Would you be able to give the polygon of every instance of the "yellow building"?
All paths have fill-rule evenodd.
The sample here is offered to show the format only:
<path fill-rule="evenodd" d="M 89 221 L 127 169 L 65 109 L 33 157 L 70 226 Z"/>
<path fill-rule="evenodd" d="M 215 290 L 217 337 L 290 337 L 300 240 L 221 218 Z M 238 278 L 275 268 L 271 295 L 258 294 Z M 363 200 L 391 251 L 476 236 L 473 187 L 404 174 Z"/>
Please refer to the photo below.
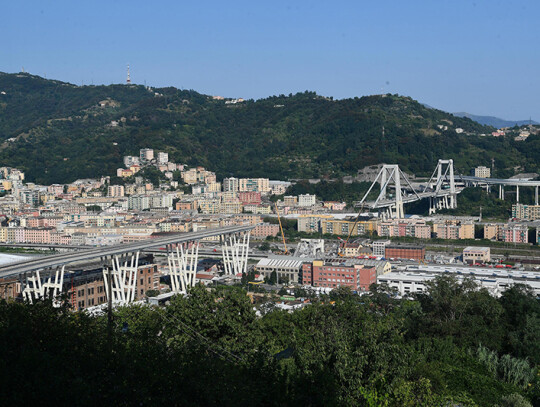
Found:
<path fill-rule="evenodd" d="M 323 234 L 349 235 L 354 236 L 369 234 L 377 230 L 378 220 L 360 221 L 355 225 L 354 220 L 323 219 L 321 221 L 321 230 Z"/>

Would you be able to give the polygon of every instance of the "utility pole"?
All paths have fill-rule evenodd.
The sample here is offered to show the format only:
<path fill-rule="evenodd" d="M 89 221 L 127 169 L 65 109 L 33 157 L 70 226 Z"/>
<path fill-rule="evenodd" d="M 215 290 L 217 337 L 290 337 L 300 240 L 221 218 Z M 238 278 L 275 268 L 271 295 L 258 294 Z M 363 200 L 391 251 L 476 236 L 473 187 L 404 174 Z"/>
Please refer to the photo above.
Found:
<path fill-rule="evenodd" d="M 109 352 L 113 352 L 112 351 L 113 321 L 112 308 L 112 280 L 111 271 L 109 268 L 107 271 L 108 279 L 107 277 L 108 295 L 108 317 L 107 324 L 108 342 Z"/>

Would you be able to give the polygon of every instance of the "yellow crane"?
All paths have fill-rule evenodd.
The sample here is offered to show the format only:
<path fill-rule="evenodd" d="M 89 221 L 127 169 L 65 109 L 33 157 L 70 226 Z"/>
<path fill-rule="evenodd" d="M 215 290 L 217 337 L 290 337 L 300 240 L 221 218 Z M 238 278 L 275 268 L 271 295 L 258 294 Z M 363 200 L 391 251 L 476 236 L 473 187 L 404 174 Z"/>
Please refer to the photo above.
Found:
<path fill-rule="evenodd" d="M 278 208 L 277 203 L 275 203 L 275 207 L 277 215 L 281 233 L 283 241 L 284 247 L 284 253 L 282 253 L 286 255 L 289 254 L 286 244 L 286 242 L 282 225 L 280 217 L 279 209 Z"/>

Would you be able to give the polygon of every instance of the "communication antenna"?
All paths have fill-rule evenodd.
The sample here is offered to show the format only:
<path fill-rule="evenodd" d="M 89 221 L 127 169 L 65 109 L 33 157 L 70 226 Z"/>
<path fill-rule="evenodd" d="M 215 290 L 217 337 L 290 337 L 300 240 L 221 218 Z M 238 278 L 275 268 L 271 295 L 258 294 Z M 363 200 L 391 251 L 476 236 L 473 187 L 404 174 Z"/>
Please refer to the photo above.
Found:
<path fill-rule="evenodd" d="M 130 68 L 128 63 L 127 68 L 127 77 L 126 82 L 127 84 L 131 84 L 130 73 Z"/>

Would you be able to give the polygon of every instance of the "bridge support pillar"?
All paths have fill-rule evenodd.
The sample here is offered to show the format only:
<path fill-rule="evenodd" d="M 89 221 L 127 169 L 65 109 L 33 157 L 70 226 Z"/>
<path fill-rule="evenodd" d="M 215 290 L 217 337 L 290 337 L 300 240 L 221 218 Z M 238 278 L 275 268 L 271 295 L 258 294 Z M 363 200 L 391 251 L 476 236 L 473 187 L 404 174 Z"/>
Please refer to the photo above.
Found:
<path fill-rule="evenodd" d="M 188 243 L 177 245 L 175 249 L 171 245 L 167 246 L 167 253 L 169 268 L 169 273 L 171 280 L 172 291 L 175 292 L 185 294 L 189 288 L 194 286 L 196 281 L 196 272 L 198 261 L 198 256 L 199 246 L 198 242 L 188 242 Z"/>
<path fill-rule="evenodd" d="M 122 259 L 118 255 L 112 256 L 112 270 L 108 268 L 104 268 L 103 272 L 104 282 L 107 298 L 112 297 L 112 302 L 123 305 L 131 303 L 135 300 L 139 252 L 136 252 Z M 109 292 L 109 277 L 111 280 L 111 292 Z"/>
<path fill-rule="evenodd" d="M 249 248 L 250 231 L 234 234 L 222 236 L 222 251 L 225 274 L 228 275 L 234 275 L 243 273 L 247 273 L 247 264 Z"/>
<path fill-rule="evenodd" d="M 54 280 L 52 280 L 53 274 L 52 269 L 49 273 L 48 278 L 44 279 L 42 277 L 39 270 L 32 273 L 30 277 L 26 277 L 25 287 L 22 293 L 25 300 L 32 304 L 34 300 L 37 300 L 47 298 L 51 298 L 54 300 L 62 291 L 65 266 L 57 267 L 54 273 Z M 58 302 L 54 301 L 54 306 L 60 306 Z"/>
<path fill-rule="evenodd" d="M 516 202 L 519 203 L 519 185 L 517 185 L 516 188 Z"/>
<path fill-rule="evenodd" d="M 537 185 L 535 188 L 535 205 L 539 205 L 539 193 L 538 195 L 539 189 Z"/>

